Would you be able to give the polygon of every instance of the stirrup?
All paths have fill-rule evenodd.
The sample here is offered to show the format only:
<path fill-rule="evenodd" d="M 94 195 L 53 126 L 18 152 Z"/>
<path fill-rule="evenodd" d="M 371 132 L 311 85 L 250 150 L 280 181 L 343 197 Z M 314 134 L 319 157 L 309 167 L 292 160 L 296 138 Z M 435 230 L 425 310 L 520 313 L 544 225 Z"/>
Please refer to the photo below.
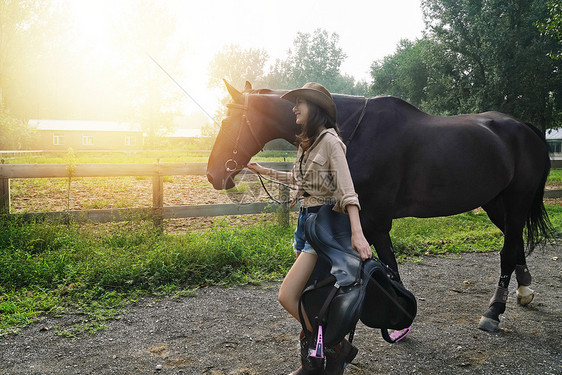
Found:
<path fill-rule="evenodd" d="M 390 335 L 390 338 L 394 341 L 392 342 L 397 342 L 401 340 L 410 332 L 412 327 L 410 326 L 406 328 L 401 330 L 397 330 L 393 331 Z"/>
<path fill-rule="evenodd" d="M 309 356 L 313 358 L 324 358 L 323 345 L 323 338 L 322 325 L 318 325 L 318 334 L 315 348 L 309 351 Z"/>

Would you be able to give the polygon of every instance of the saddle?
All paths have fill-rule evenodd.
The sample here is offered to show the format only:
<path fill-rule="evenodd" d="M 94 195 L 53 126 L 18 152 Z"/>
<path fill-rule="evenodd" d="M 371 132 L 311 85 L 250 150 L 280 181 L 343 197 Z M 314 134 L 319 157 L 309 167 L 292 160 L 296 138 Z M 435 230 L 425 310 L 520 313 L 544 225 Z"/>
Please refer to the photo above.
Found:
<path fill-rule="evenodd" d="M 356 325 L 359 320 L 369 327 L 379 328 L 384 339 L 391 343 L 399 340 L 389 335 L 388 329 L 400 330 L 409 327 L 412 323 L 417 312 L 416 297 L 398 281 L 398 276 L 387 266 L 375 258 L 362 261 L 359 255 L 351 246 L 351 230 L 348 216 L 334 211 L 329 204 L 321 208 L 317 215 L 313 215 L 305 222 L 305 233 L 307 240 L 318 253 L 318 260 L 301 296 L 299 307 L 299 313 L 304 330 L 307 331 L 303 318 L 306 315 L 314 330 L 313 336 L 317 340 L 311 344 L 311 356 L 322 356 L 323 346 L 332 346 L 338 344 L 348 335 L 351 342 Z"/>

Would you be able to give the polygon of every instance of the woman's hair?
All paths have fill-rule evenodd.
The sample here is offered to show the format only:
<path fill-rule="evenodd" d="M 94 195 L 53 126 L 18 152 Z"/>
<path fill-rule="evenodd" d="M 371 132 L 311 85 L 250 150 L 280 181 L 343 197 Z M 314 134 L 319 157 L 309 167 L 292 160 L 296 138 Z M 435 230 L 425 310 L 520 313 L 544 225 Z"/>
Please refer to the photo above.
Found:
<path fill-rule="evenodd" d="M 325 110 L 314 103 L 310 101 L 306 101 L 308 108 L 308 118 L 305 124 L 303 125 L 301 133 L 296 136 L 296 146 L 302 146 L 306 151 L 313 143 L 320 132 L 319 130 L 322 125 L 327 129 L 334 128 L 339 136 L 339 128 L 335 120 L 330 117 Z"/>

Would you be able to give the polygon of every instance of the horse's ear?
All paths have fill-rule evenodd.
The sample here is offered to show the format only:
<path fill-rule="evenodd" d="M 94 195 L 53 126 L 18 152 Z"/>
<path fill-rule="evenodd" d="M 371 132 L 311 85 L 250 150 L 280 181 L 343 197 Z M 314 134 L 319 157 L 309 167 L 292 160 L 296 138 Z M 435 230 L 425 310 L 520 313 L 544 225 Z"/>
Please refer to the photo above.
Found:
<path fill-rule="evenodd" d="M 223 80 L 229 93 L 235 102 L 240 103 L 244 102 L 243 101 L 243 94 L 240 92 L 230 84 L 224 79 Z"/>
<path fill-rule="evenodd" d="M 243 90 L 251 90 L 252 88 L 252 84 L 248 81 L 246 81 L 245 84 L 245 89 Z"/>

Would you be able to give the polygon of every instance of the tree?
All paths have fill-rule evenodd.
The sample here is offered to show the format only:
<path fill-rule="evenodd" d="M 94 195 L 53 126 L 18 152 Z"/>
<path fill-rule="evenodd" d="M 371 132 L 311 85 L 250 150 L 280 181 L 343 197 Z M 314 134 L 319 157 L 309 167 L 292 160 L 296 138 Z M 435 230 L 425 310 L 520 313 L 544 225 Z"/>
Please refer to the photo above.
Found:
<path fill-rule="evenodd" d="M 441 113 L 481 112 L 491 110 L 496 110 L 511 114 L 525 121 L 531 122 L 543 129 L 554 126 L 560 117 L 561 81 L 558 64 L 547 56 L 555 44 L 553 40 L 541 34 L 535 26 L 536 19 L 545 19 L 547 14 L 546 0 L 515 1 L 507 2 L 500 0 L 421 0 L 428 37 L 432 41 L 425 49 L 427 79 L 422 104 L 428 104 Z"/>
<path fill-rule="evenodd" d="M 17 150 L 24 149 L 31 145 L 32 138 L 34 134 L 34 129 L 31 128 L 27 122 L 16 118 L 12 116 L 5 110 L 0 110 L 0 150 Z"/>
<path fill-rule="evenodd" d="M 27 90 L 28 74 L 37 69 L 37 57 L 48 54 L 61 38 L 46 38 L 45 35 L 61 35 L 60 31 L 67 25 L 63 22 L 55 22 L 53 14 L 64 11 L 64 7 L 52 1 L 26 0 L 0 0 L 0 108 L 11 112 L 18 116 L 24 117 L 27 113 L 21 110 L 22 102 L 29 99 L 29 91 Z"/>
<path fill-rule="evenodd" d="M 545 35 L 549 36 L 556 40 L 558 44 L 557 50 L 550 53 L 551 57 L 555 59 L 562 59 L 562 52 L 561 48 L 562 44 L 562 0 L 548 0 L 549 17 L 543 22 L 537 22 L 537 26 L 541 32 Z"/>
<path fill-rule="evenodd" d="M 281 89 L 293 89 L 297 87 L 301 87 L 306 83 L 312 81 L 320 83 L 332 92 L 349 94 L 364 95 L 367 91 L 367 85 L 363 82 L 356 82 L 354 78 L 350 76 L 342 75 L 340 71 L 341 65 L 347 56 L 338 45 L 339 35 L 335 33 L 329 34 L 326 30 L 318 29 L 312 35 L 298 32 L 293 44 L 293 49 L 289 50 L 287 58 L 283 60 L 277 59 L 266 78 L 269 87 Z"/>
<path fill-rule="evenodd" d="M 265 83 L 264 77 L 265 73 L 265 65 L 269 57 L 266 51 L 262 49 L 247 49 L 243 50 L 239 45 L 231 45 L 224 47 L 223 51 L 216 53 L 209 67 L 209 87 L 215 88 L 224 87 L 223 78 L 236 87 L 244 87 L 245 81 L 250 81 L 254 86 L 259 87 Z"/>
<path fill-rule="evenodd" d="M 399 97 L 407 101 L 416 106 L 420 106 L 427 96 L 426 88 L 428 84 L 428 67 L 426 62 L 429 40 L 424 39 L 414 42 L 407 40 L 401 40 L 394 55 L 386 56 L 382 61 L 374 62 L 371 68 L 371 73 L 373 80 L 370 92 L 374 95 L 391 95 Z"/>

